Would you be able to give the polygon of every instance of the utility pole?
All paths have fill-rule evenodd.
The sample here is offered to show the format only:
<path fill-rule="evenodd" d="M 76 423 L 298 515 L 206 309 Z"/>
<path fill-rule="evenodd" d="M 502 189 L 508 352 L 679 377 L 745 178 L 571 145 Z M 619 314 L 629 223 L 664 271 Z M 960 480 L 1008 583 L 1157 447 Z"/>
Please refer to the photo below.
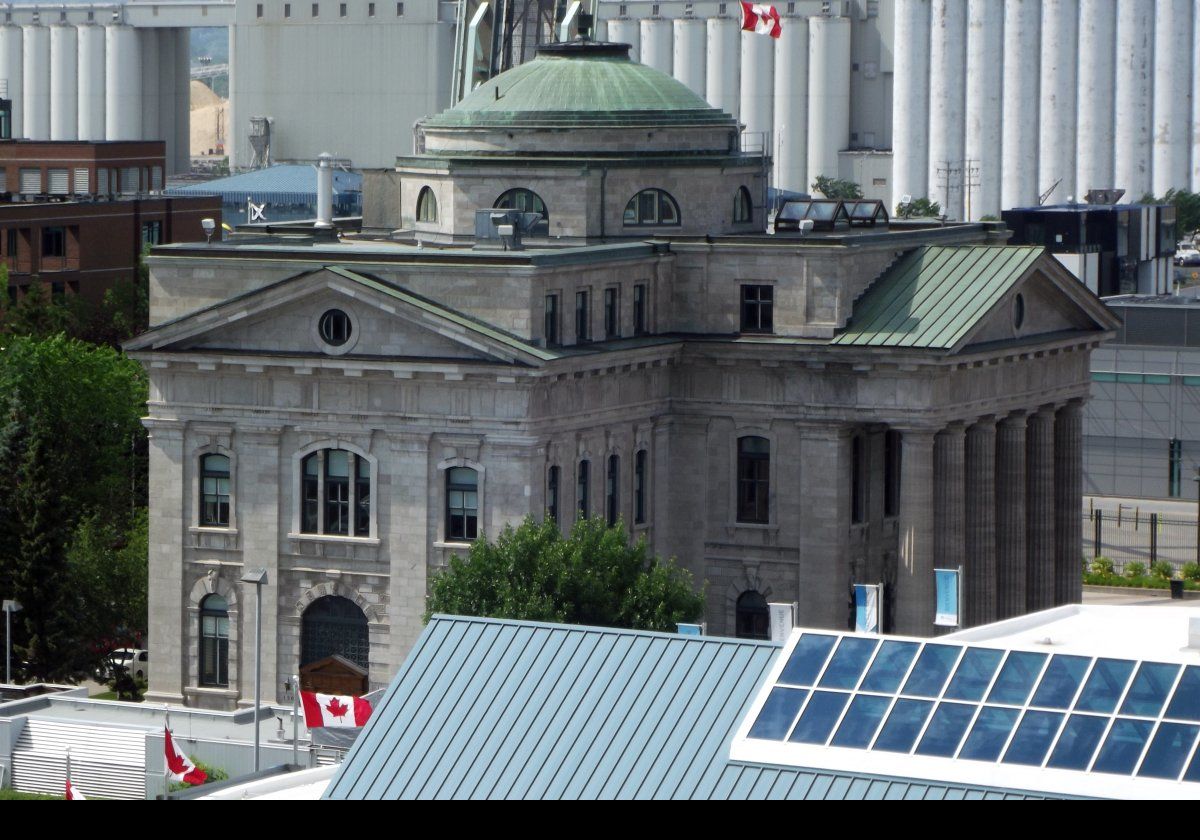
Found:
<path fill-rule="evenodd" d="M 972 218 L 972 197 L 974 188 L 980 187 L 980 168 L 978 159 L 966 159 L 963 166 L 964 184 L 966 195 L 966 220 L 970 221 Z"/>

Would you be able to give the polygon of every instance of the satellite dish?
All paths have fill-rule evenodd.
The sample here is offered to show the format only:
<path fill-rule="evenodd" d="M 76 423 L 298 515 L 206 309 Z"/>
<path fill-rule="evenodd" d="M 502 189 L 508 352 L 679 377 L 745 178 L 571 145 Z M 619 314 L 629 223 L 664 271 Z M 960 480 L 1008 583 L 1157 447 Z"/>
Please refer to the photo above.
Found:
<path fill-rule="evenodd" d="M 906 194 L 901 197 L 900 204 L 912 204 L 912 195 Z"/>

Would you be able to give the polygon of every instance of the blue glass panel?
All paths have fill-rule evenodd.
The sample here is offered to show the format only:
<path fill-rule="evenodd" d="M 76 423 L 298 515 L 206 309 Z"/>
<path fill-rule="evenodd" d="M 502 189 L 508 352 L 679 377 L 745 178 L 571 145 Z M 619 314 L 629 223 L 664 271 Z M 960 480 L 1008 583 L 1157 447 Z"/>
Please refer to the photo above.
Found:
<path fill-rule="evenodd" d="M 855 696 L 849 708 L 831 742 L 832 746 L 864 749 L 868 747 L 882 719 L 886 713 L 890 702 L 890 698 L 860 694 Z"/>
<path fill-rule="evenodd" d="M 961 650 L 960 647 L 927 643 L 905 684 L 902 693 L 920 696 L 933 697 L 940 693 Z"/>
<path fill-rule="evenodd" d="M 1178 778 L 1196 739 L 1200 727 L 1193 725 L 1170 723 L 1162 723 L 1159 728 L 1136 775 L 1148 777 L 1174 780 Z"/>
<path fill-rule="evenodd" d="M 955 703 L 941 703 L 937 708 L 916 750 L 916 754 L 949 757 L 954 755 L 978 706 Z"/>
<path fill-rule="evenodd" d="M 906 753 L 910 751 L 933 705 L 930 701 L 900 699 L 895 704 L 874 745 L 874 749 Z"/>
<path fill-rule="evenodd" d="M 988 761 L 996 761 L 1019 715 L 1019 710 L 985 706 L 981 711 L 960 753 L 960 758 Z"/>
<path fill-rule="evenodd" d="M 1030 710 L 1026 712 L 1003 758 L 1003 763 L 1040 766 L 1043 762 L 1064 717 L 1061 713 Z"/>
<path fill-rule="evenodd" d="M 789 741 L 801 743 L 824 744 L 851 695 L 835 692 L 815 691 L 790 737 Z"/>
<path fill-rule="evenodd" d="M 878 643 L 877 639 L 847 636 L 843 638 L 824 673 L 820 682 L 820 687 L 851 689 L 855 687 Z"/>
<path fill-rule="evenodd" d="M 785 738 L 790 727 L 809 692 L 804 690 L 775 687 L 770 693 L 747 737 L 774 740 L 781 740 Z"/>
<path fill-rule="evenodd" d="M 801 636 L 780 677 L 778 682 L 796 685 L 813 685 L 830 652 L 837 640 L 835 636 L 806 633 Z"/>
<path fill-rule="evenodd" d="M 1093 766 L 1093 771 L 1126 775 L 1131 774 L 1136 765 L 1153 725 L 1147 721 L 1120 718 L 1115 721 Z"/>
<path fill-rule="evenodd" d="M 1047 667 L 1032 701 L 1032 705 L 1061 709 L 1069 709 L 1091 661 L 1090 658 L 1070 655 L 1055 655 Z"/>
<path fill-rule="evenodd" d="M 1140 666 L 1119 713 L 1156 717 L 1160 714 L 1168 694 L 1172 687 L 1180 669 L 1179 665 L 1162 663 L 1144 662 Z"/>
<path fill-rule="evenodd" d="M 962 700 L 981 701 L 984 694 L 1004 654 L 1002 650 L 983 648 L 967 648 L 945 694 L 946 698 Z"/>
<path fill-rule="evenodd" d="M 1194 666 L 1187 666 L 1181 678 L 1166 712 L 1166 717 L 1177 718 L 1187 720 L 1200 721 L 1200 667 Z"/>
<path fill-rule="evenodd" d="M 1184 781 L 1195 782 L 1200 782 L 1200 750 L 1197 750 L 1188 768 L 1183 777 Z"/>
<path fill-rule="evenodd" d="M 1086 770 L 1101 738 L 1108 724 L 1109 718 L 1086 715 L 1071 715 L 1047 764 L 1048 767 L 1078 770 Z"/>
<path fill-rule="evenodd" d="M 1098 659 L 1075 706 L 1076 711 L 1086 711 L 1106 713 L 1113 712 L 1133 670 L 1135 663 L 1126 660 Z"/>
<path fill-rule="evenodd" d="M 988 702 L 1022 705 L 1027 701 L 1035 681 L 1047 657 L 1047 654 L 1013 651 L 1009 654 L 988 698 Z"/>
<path fill-rule="evenodd" d="M 919 646 L 917 642 L 884 641 L 859 690 L 893 693 L 897 690 L 914 657 Z"/>

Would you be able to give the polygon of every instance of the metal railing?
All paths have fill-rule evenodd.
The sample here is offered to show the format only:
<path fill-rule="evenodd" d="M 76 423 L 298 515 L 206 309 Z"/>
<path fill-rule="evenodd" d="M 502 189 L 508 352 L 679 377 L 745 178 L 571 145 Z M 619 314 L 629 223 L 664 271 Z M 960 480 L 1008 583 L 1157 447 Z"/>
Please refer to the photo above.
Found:
<path fill-rule="evenodd" d="M 1097 557 L 1107 557 L 1112 561 L 1115 573 L 1122 574 L 1129 562 L 1143 563 L 1147 570 L 1153 563 L 1164 560 L 1170 562 L 1178 573 L 1184 564 L 1197 561 L 1197 523 L 1195 519 L 1167 517 L 1157 513 L 1147 513 L 1135 508 L 1122 507 L 1115 511 L 1093 510 L 1082 514 L 1082 537 L 1084 557 L 1089 561 Z"/>

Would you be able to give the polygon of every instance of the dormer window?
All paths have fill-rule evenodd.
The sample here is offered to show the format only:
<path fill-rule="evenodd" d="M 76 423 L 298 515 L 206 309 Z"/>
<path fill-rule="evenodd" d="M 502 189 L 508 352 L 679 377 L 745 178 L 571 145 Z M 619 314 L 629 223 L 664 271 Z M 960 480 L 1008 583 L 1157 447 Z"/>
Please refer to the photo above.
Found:
<path fill-rule="evenodd" d="M 740 187 L 735 195 L 733 210 L 733 222 L 736 224 L 748 223 L 752 221 L 752 200 L 749 190 L 744 186 Z"/>
<path fill-rule="evenodd" d="M 630 199 L 623 214 L 623 225 L 628 226 L 680 226 L 680 215 L 677 202 L 668 193 L 660 189 L 647 189 L 640 192 Z"/>
<path fill-rule="evenodd" d="M 416 218 L 418 222 L 438 222 L 438 209 L 436 197 L 430 187 L 426 186 L 420 190 L 417 203 Z"/>

